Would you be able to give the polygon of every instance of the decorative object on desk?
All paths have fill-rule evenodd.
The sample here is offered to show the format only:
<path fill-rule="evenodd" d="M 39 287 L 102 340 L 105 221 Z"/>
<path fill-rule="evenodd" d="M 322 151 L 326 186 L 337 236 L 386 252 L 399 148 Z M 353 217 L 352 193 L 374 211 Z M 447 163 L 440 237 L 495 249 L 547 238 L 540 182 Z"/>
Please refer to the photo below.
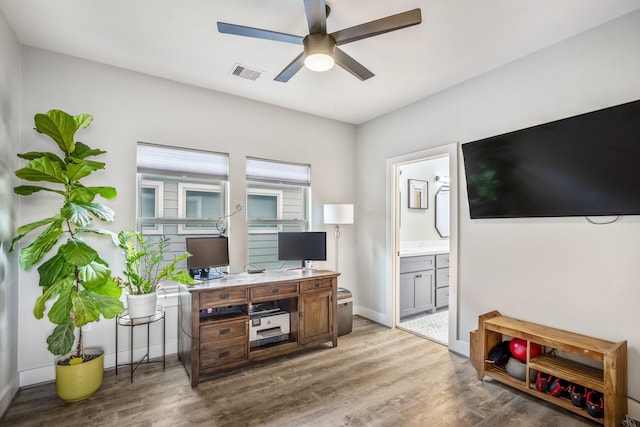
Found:
<path fill-rule="evenodd" d="M 93 219 L 112 223 L 115 214 L 110 208 L 93 200 L 98 195 L 106 199 L 113 199 L 117 193 L 115 188 L 106 186 L 88 186 L 81 183 L 82 179 L 106 166 L 102 163 L 88 158 L 106 153 L 76 141 L 76 132 L 89 126 L 94 118 L 90 114 L 71 115 L 59 110 L 51 110 L 44 114 L 35 114 L 35 131 L 50 137 L 62 153 L 44 152 L 28 152 L 17 156 L 29 162 L 15 173 L 18 178 L 33 182 L 41 182 L 41 185 L 21 185 L 14 188 L 15 193 L 22 196 L 32 196 L 41 191 L 62 197 L 62 202 L 49 217 L 18 227 L 10 249 L 14 250 L 21 239 L 35 230 L 44 227 L 43 231 L 19 250 L 19 263 L 25 271 L 37 264 L 42 295 L 37 298 L 33 313 L 40 320 L 48 309 L 48 318 L 56 325 L 51 335 L 47 338 L 48 350 L 55 355 L 65 356 L 56 363 L 65 367 L 56 370 L 57 392 L 62 399 L 72 401 L 86 399 L 100 387 L 104 368 L 102 351 L 90 352 L 84 349 L 82 326 L 100 319 L 101 314 L 104 318 L 114 318 L 125 309 L 119 298 L 122 290 L 112 278 L 108 264 L 83 236 L 108 235 L 116 243 L 115 234 L 103 229 L 90 227 Z M 55 254 L 45 261 L 40 261 L 56 247 Z M 93 380 L 86 379 L 87 370 L 95 376 Z M 98 365 L 95 369 L 86 367 L 87 362 Z M 75 342 L 76 352 L 69 355 Z M 64 235 L 67 241 L 60 242 Z"/>
<path fill-rule="evenodd" d="M 177 263 L 191 257 L 190 253 L 186 252 L 176 257 L 171 261 L 164 260 L 170 245 L 169 238 L 162 236 L 155 238 L 143 237 L 141 232 L 123 231 L 117 235 L 119 247 L 123 250 L 125 257 L 125 267 L 123 271 L 125 278 L 115 277 L 115 281 L 127 290 L 128 313 L 131 318 L 136 318 L 150 316 L 155 313 L 157 302 L 157 291 L 161 283 L 166 280 L 171 280 L 183 284 L 195 284 L 194 280 L 185 269 L 177 269 Z"/>
<path fill-rule="evenodd" d="M 408 208 L 413 209 L 428 209 L 428 181 L 419 180 L 413 179 L 408 179 Z"/>
<path fill-rule="evenodd" d="M 331 224 L 335 225 L 334 229 L 335 249 L 335 271 L 338 271 L 338 245 L 340 234 L 340 225 L 349 224 L 354 224 L 354 204 L 324 204 L 324 224 Z"/>

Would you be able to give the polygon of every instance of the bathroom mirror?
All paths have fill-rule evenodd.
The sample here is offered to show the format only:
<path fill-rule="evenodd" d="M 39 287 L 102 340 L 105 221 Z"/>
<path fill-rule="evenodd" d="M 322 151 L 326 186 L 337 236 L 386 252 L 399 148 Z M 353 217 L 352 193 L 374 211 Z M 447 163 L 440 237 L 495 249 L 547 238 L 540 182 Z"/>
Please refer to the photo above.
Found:
<path fill-rule="evenodd" d="M 449 212 L 450 198 L 449 200 L 450 191 L 449 186 L 442 186 L 437 192 L 435 196 L 435 227 L 441 238 L 449 238 Z"/>

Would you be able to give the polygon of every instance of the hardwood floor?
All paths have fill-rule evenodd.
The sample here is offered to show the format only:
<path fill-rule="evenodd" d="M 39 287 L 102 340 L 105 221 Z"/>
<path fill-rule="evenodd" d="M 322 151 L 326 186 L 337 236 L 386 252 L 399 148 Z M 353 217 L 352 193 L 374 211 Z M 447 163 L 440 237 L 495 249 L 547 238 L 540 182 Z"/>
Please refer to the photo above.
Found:
<path fill-rule="evenodd" d="M 319 348 L 258 363 L 213 377 L 192 390 L 186 372 L 176 356 L 169 357 L 166 370 L 162 371 L 161 363 L 141 366 L 135 374 L 133 385 L 129 383 L 128 369 L 123 369 L 117 377 L 113 370 L 106 371 L 102 388 L 88 400 L 71 404 L 58 400 L 53 383 L 22 389 L 0 423 L 1 426 L 258 426 L 526 426 L 566 427 L 599 425 L 489 380 L 478 381 L 468 359 L 448 352 L 445 347 L 400 330 L 392 330 L 356 316 L 352 334 L 340 337 L 338 348 Z"/>

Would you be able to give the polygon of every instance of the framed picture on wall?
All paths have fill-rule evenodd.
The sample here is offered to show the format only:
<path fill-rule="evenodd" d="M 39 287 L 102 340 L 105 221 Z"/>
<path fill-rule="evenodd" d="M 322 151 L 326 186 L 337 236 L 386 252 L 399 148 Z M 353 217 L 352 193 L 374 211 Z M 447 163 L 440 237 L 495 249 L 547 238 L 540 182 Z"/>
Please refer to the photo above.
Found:
<path fill-rule="evenodd" d="M 408 179 L 408 208 L 413 209 L 428 209 L 428 181 L 412 179 Z"/>

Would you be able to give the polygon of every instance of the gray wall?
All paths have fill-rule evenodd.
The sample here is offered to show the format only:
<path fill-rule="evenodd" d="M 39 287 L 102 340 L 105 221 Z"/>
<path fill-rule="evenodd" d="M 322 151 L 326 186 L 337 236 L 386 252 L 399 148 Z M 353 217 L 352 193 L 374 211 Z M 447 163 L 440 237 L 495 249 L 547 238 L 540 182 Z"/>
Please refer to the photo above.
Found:
<path fill-rule="evenodd" d="M 0 416 L 8 406 L 18 387 L 17 364 L 18 308 L 18 299 L 17 264 L 15 254 L 7 255 L 13 231 L 14 198 L 12 188 L 16 184 L 13 172 L 17 163 L 15 155 L 18 149 L 20 102 L 20 46 L 15 35 L 9 26 L 2 11 L 0 10 L 0 70 L 0 154 L 0 213 Z"/>
<path fill-rule="evenodd" d="M 357 203 L 361 219 L 357 224 L 358 244 L 369 249 L 359 256 L 359 305 L 385 323 L 391 323 L 391 300 L 387 297 L 391 281 L 391 256 L 389 252 L 389 233 L 382 233 L 388 221 L 385 192 L 380 190 L 388 187 L 384 170 L 387 159 L 441 145 L 466 142 L 634 100 L 640 99 L 640 12 L 634 12 L 606 24 L 360 126 L 358 130 L 356 171 Z M 613 341 L 629 340 L 629 395 L 640 400 L 640 338 L 638 334 L 640 290 L 640 216 L 624 217 L 614 224 L 603 226 L 591 225 L 583 218 L 470 220 L 461 157 L 458 176 L 460 182 L 458 289 L 459 332 L 455 339 L 468 342 L 469 331 L 476 328 L 478 315 L 496 309 L 507 315 Z"/>

